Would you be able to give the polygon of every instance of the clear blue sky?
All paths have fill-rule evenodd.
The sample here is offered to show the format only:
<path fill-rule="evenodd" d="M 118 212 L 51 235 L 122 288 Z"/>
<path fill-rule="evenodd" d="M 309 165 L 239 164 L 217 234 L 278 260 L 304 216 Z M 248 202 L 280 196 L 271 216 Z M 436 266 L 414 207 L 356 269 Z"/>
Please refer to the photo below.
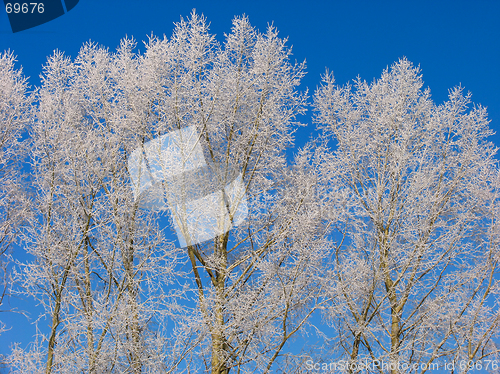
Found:
<path fill-rule="evenodd" d="M 81 0 L 74 9 L 53 21 L 18 33 L 12 33 L 5 10 L 0 8 L 0 53 L 10 48 L 18 57 L 18 66 L 22 65 L 26 75 L 31 76 L 30 84 L 38 84 L 41 67 L 54 50 L 59 49 L 74 58 L 84 42 L 91 40 L 114 50 L 125 35 L 132 36 L 140 42 L 152 34 L 170 37 L 174 23 L 189 15 L 193 8 L 207 17 L 213 33 L 222 41 L 223 34 L 230 31 L 232 17 L 246 13 L 253 25 L 263 32 L 270 22 L 279 30 L 281 37 L 289 37 L 289 45 L 293 45 L 293 58 L 300 62 L 306 59 L 308 72 L 301 89 L 309 88 L 312 94 L 326 68 L 334 72 L 338 84 L 344 84 L 359 75 L 369 81 L 380 76 L 382 70 L 403 56 L 422 68 L 425 85 L 431 88 L 432 97 L 438 104 L 446 99 L 449 88 L 460 84 L 473 93 L 473 101 L 487 107 L 492 128 L 500 133 L 500 0 L 457 1 L 384 1 L 380 0 L 326 1 L 275 1 L 269 0 L 231 1 L 105 0 Z M 0 353 L 6 353 L 5 348 L 15 336 L 19 337 L 19 326 L 14 326 L 12 333 L 0 336 Z M 490 139 L 500 146 L 500 134 Z M 7 322 L 11 319 L 3 312 L 1 319 Z M 304 129 L 299 135 L 305 138 L 308 130 Z"/>
<path fill-rule="evenodd" d="M 384 68 L 404 56 L 422 68 L 425 85 L 430 87 L 434 100 L 439 103 L 446 99 L 448 89 L 461 83 L 465 88 L 473 93 L 473 101 L 488 107 L 492 127 L 500 130 L 500 4 L 498 0 L 408 1 L 359 0 L 353 1 L 278 1 L 274 0 L 232 1 L 104 0 L 81 0 L 74 9 L 59 18 L 37 27 L 13 34 L 4 10 L 0 10 L 0 51 L 12 49 L 33 84 L 37 84 L 42 65 L 56 48 L 75 58 L 82 43 L 91 40 L 114 50 L 125 35 L 133 36 L 140 42 L 152 34 L 170 37 L 174 23 L 182 17 L 188 17 L 193 8 L 205 15 L 211 24 L 211 31 L 220 38 L 230 30 L 232 17 L 246 14 L 254 26 L 263 31 L 272 22 L 293 47 L 293 57 L 300 61 L 307 60 L 308 74 L 302 85 L 313 91 L 320 81 L 320 76 L 328 67 L 335 75 L 338 84 L 343 84 L 359 76 L 369 81 L 379 76 Z M 495 135 L 494 142 L 500 146 L 500 135 Z"/>

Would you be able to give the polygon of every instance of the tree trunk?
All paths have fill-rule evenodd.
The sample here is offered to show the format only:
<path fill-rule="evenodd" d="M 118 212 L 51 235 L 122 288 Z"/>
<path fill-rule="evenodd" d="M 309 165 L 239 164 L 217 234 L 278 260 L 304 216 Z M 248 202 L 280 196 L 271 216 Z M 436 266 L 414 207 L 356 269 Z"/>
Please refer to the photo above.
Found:
<path fill-rule="evenodd" d="M 216 238 L 215 243 L 216 257 L 218 260 L 217 269 L 214 275 L 213 282 L 216 292 L 216 299 L 214 309 L 214 322 L 212 334 L 212 374 L 228 374 L 230 370 L 227 364 L 228 352 L 227 353 L 228 348 L 224 334 L 224 310 L 225 298 L 224 294 L 225 290 L 225 283 L 227 264 L 227 235 L 223 235 Z"/>

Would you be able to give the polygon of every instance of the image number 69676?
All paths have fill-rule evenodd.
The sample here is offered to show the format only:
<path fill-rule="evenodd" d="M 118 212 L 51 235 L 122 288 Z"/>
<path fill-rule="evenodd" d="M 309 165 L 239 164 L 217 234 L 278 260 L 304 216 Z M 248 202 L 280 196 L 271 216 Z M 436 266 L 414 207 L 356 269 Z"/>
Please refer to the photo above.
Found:
<path fill-rule="evenodd" d="M 5 7 L 7 14 L 14 13 L 16 14 L 21 13 L 25 13 L 23 14 L 30 13 L 44 13 L 45 8 L 44 7 L 44 3 L 6 3 Z"/>
<path fill-rule="evenodd" d="M 40 2 L 12 2 L 8 0 L 4 0 L 5 9 L 8 16 L 12 31 L 14 33 L 38 26 L 53 20 L 63 15 L 73 9 L 80 0 L 55 0 Z"/>

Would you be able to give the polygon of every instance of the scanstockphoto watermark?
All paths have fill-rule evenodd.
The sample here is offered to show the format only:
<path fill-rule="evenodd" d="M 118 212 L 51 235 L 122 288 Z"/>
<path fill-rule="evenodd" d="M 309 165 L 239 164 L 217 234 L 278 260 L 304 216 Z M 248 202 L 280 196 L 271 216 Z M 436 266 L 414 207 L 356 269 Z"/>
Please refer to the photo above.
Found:
<path fill-rule="evenodd" d="M 378 370 L 386 371 L 393 370 L 404 371 L 411 370 L 418 370 L 422 369 L 427 370 L 439 370 L 441 366 L 437 363 L 424 364 L 399 362 L 386 362 L 378 360 L 370 360 L 366 359 L 356 362 L 342 360 L 330 362 L 323 362 L 321 363 L 310 360 L 306 361 L 306 368 L 308 371 L 317 372 L 333 373 L 349 371 L 360 372 L 370 372 Z"/>
<path fill-rule="evenodd" d="M 430 371 L 444 370 L 452 372 L 458 369 L 463 370 L 467 369 L 480 371 L 483 370 L 496 370 L 500 369 L 500 361 L 496 360 L 481 360 L 476 362 L 464 360 L 453 362 L 437 363 L 439 362 L 423 363 L 391 362 L 386 362 L 379 360 L 371 360 L 366 359 L 356 362 L 342 360 L 331 362 L 315 362 L 311 360 L 306 361 L 306 370 L 311 373 L 340 373 L 348 371 L 366 373 L 376 371 L 381 371 L 386 372 L 390 370 L 407 371 L 412 370 L 416 372 L 423 370 Z"/>

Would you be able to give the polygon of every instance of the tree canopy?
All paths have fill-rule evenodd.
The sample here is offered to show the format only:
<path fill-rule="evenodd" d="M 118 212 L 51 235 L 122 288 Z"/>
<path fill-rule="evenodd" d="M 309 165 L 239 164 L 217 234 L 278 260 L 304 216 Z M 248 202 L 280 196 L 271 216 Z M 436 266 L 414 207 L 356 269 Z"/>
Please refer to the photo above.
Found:
<path fill-rule="evenodd" d="M 263 372 L 301 373 L 335 369 L 331 365 L 344 362 L 341 372 L 361 372 L 359 362 L 370 362 L 367 372 L 423 373 L 435 364 L 453 363 L 460 372 L 469 371 L 469 363 L 499 362 L 500 299 L 499 272 L 499 171 L 485 107 L 471 105 L 471 97 L 460 87 L 450 90 L 448 102 L 436 106 L 424 85 L 419 68 L 403 58 L 384 71 L 380 79 L 367 83 L 359 78 L 346 86 L 338 86 L 328 72 L 310 102 L 307 93 L 299 91 L 306 64 L 290 62 L 291 50 L 271 25 L 263 34 L 251 26 L 247 17 L 235 17 L 231 31 L 220 43 L 210 33 L 205 19 L 195 13 L 178 23 L 170 39 L 151 37 L 139 53 L 134 40 L 124 38 L 116 52 L 88 42 L 74 60 L 56 51 L 44 66 L 41 85 L 30 92 L 10 53 L 0 56 L 0 123 L 2 130 L 0 161 L 1 264 L 5 291 L 38 302 L 45 310 L 38 320 L 40 331 L 29 346 L 16 345 L 4 360 L 12 372 L 76 373 L 172 373 L 209 372 L 217 374 Z M 294 147 L 294 135 L 309 105 L 314 113 L 311 140 L 299 150 Z M 12 271 L 8 254 L 14 240 L 18 240 L 16 251 L 27 251 L 35 260 L 17 262 Z"/>

